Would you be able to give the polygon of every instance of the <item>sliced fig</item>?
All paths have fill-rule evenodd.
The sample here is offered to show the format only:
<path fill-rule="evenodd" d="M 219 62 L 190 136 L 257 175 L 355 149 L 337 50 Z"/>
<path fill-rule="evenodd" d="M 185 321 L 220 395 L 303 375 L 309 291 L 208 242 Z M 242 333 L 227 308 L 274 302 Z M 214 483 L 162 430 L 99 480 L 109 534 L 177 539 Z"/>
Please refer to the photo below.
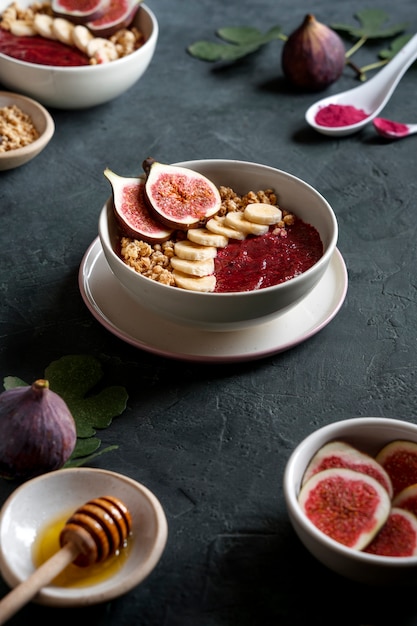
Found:
<path fill-rule="evenodd" d="M 302 487 L 298 498 L 301 509 L 312 523 L 325 534 L 338 542 L 356 550 L 361 550 L 369 544 L 386 521 L 390 511 L 391 503 L 390 498 L 385 488 L 376 480 L 372 477 L 346 468 L 330 468 L 314 474 Z"/>
<path fill-rule="evenodd" d="M 113 196 L 113 203 L 115 215 L 121 228 L 126 235 L 133 238 L 141 239 L 150 243 L 156 243 L 168 240 L 174 231 L 167 228 L 162 224 L 156 220 L 150 212 L 145 199 L 144 188 L 144 182 L 141 178 L 129 177 L 122 177 L 106 167 L 104 174 L 111 184 Z"/>
<path fill-rule="evenodd" d="M 74 23 L 82 24 L 97 19 L 103 15 L 108 8 L 109 0 L 51 0 L 51 7 L 54 15 L 58 17 L 63 17 Z"/>
<path fill-rule="evenodd" d="M 161 221 L 172 228 L 187 230 L 214 216 L 220 210 L 221 204 L 220 194 L 214 183 L 201 174 L 187 168 L 171 165 L 162 164 L 149 157 L 142 164 L 147 177 L 145 187 L 146 196 L 152 209 Z"/>
<path fill-rule="evenodd" d="M 386 445 L 376 456 L 376 461 L 380 463 L 390 477 L 393 487 L 393 492 L 394 496 L 407 487 L 417 483 L 417 443 L 411 441 L 395 440 Z"/>
<path fill-rule="evenodd" d="M 369 545 L 365 547 L 364 552 L 381 556 L 402 557 L 413 556 L 417 554 L 417 519 L 413 514 L 408 511 L 393 507 L 386 522 Z"/>
<path fill-rule="evenodd" d="M 131 23 L 139 7 L 141 0 L 109 0 L 107 8 L 104 14 L 88 22 L 87 26 L 95 37 L 99 37 L 106 38 L 111 36 L 120 29 L 127 28 Z"/>
<path fill-rule="evenodd" d="M 337 468 L 347 468 L 364 473 L 376 479 L 387 491 L 391 499 L 393 492 L 392 484 L 389 476 L 379 463 L 372 457 L 360 451 L 346 442 L 338 441 L 334 441 L 326 444 L 313 456 L 305 472 L 303 479 L 303 484 L 313 475 L 320 471 L 334 467 Z"/>
<path fill-rule="evenodd" d="M 392 502 L 392 506 L 407 510 L 417 516 L 417 484 L 414 484 L 407 487 L 398 493 L 395 497 Z"/>

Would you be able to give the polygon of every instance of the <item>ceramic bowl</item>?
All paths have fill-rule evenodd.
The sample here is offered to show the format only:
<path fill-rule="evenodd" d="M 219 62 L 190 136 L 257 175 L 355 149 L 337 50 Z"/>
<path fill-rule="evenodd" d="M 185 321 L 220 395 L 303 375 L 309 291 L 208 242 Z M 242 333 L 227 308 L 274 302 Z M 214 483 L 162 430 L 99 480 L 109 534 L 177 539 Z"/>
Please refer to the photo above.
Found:
<path fill-rule="evenodd" d="M 283 486 L 289 517 L 297 535 L 306 548 L 325 566 L 341 575 L 361 583 L 374 584 L 415 584 L 417 580 L 417 557 L 386 557 L 353 550 L 332 539 L 317 529 L 303 513 L 298 503 L 298 496 L 302 479 L 307 466 L 314 455 L 324 444 L 334 440 L 342 440 L 373 456 L 389 442 L 400 439 L 417 442 L 417 425 L 400 420 L 378 417 L 365 417 L 345 420 L 332 423 L 315 431 L 305 438 L 295 449 L 288 460 L 284 474 Z"/>
<path fill-rule="evenodd" d="M 110 199 L 103 208 L 99 220 L 99 234 L 105 257 L 115 276 L 134 298 L 157 314 L 174 322 L 207 330 L 226 331 L 244 328 L 271 319 L 285 310 L 293 306 L 308 294 L 322 277 L 328 266 L 336 247 L 338 228 L 334 213 L 328 202 L 313 188 L 305 182 L 286 172 L 264 165 L 249 162 L 213 159 L 182 162 L 177 164 L 202 173 L 217 185 L 231 186 L 239 194 L 274 187 L 278 196 L 278 203 L 315 227 L 320 234 L 324 249 L 324 254 L 317 263 L 304 273 L 282 284 L 254 291 L 227 293 L 204 293 L 167 286 L 142 276 L 129 267 L 121 260 L 116 251 L 119 234 Z"/>
<path fill-rule="evenodd" d="M 17 488 L 5 502 L 0 513 L 0 571 L 7 584 L 12 588 L 27 579 L 34 571 L 32 552 L 35 540 L 50 521 L 72 512 L 91 499 L 107 495 L 117 496 L 127 507 L 132 517 L 132 544 L 122 567 L 109 577 L 89 586 L 63 587 L 49 585 L 43 588 L 36 597 L 36 602 L 45 605 L 65 607 L 89 605 L 108 601 L 127 592 L 142 582 L 156 566 L 163 552 L 167 538 L 167 522 L 161 505 L 153 493 L 143 485 L 123 475 L 109 471 L 92 468 L 68 468 L 48 473 L 28 481 Z"/>
<path fill-rule="evenodd" d="M 32 97 L 46 106 L 64 109 L 79 109 L 91 107 L 105 103 L 119 96 L 133 86 L 146 71 L 153 57 L 158 37 L 158 23 L 154 14 L 145 4 L 141 4 L 135 17 L 133 24 L 144 34 L 146 41 L 144 45 L 133 53 L 117 60 L 103 64 L 75 67 L 48 66 L 17 60 L 0 53 L 0 74 L 2 84 L 7 88 Z M 0 0 L 0 14 L 10 4 L 11 0 Z M 32 4 L 32 0 L 19 0 L 19 6 L 24 7 Z"/>
<path fill-rule="evenodd" d="M 54 120 L 46 109 L 33 99 L 19 95 L 15 93 L 0 91 L 0 109 L 6 107 L 16 105 L 19 109 L 30 117 L 39 134 L 39 138 L 27 145 L 16 149 L 0 152 L 0 170 L 7 170 L 16 168 L 28 162 L 38 155 L 49 143 L 54 134 L 55 128 Z"/>

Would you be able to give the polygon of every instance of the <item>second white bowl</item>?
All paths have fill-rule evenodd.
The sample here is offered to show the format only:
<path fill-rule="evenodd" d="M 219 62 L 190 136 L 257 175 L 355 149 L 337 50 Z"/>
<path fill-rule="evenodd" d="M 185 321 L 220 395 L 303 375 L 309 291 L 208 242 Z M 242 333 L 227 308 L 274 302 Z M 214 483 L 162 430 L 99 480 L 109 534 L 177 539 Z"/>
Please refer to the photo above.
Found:
<path fill-rule="evenodd" d="M 153 57 L 158 37 L 158 23 L 154 14 L 145 4 L 141 4 L 135 17 L 133 23 L 144 35 L 146 41 L 141 48 L 126 56 L 108 63 L 75 67 L 47 66 L 18 60 L 0 53 L 0 74 L 2 84 L 9 89 L 30 96 L 47 106 L 63 109 L 79 109 L 91 107 L 105 103 L 119 96 L 133 86 L 146 71 Z M 11 0 L 0 0 L 0 13 L 11 4 Z M 32 0 L 20 0 L 18 5 L 23 7 L 32 4 Z"/>

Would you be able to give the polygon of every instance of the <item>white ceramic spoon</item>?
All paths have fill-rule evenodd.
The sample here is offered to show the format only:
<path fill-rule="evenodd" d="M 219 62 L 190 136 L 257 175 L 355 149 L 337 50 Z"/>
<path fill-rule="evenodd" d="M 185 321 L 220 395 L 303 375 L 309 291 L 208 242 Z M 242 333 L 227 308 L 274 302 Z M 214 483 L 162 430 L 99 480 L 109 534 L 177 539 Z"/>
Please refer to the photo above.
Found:
<path fill-rule="evenodd" d="M 343 92 L 322 99 L 311 106 L 307 111 L 305 116 L 308 124 L 320 133 L 330 136 L 339 137 L 352 134 L 360 130 L 377 116 L 384 107 L 392 95 L 397 85 L 404 74 L 417 57 L 417 33 L 409 41 L 395 56 L 390 62 L 379 71 L 376 75 L 359 86 Z M 356 123 L 345 126 L 330 127 L 317 124 L 315 118 L 318 110 L 331 104 L 353 106 L 364 111 L 368 114 L 366 118 Z"/>
<path fill-rule="evenodd" d="M 393 122 L 384 118 L 377 117 L 372 120 L 373 125 L 376 130 L 382 137 L 390 139 L 399 139 L 404 138 L 417 133 L 417 124 L 407 124 L 403 123 Z"/>

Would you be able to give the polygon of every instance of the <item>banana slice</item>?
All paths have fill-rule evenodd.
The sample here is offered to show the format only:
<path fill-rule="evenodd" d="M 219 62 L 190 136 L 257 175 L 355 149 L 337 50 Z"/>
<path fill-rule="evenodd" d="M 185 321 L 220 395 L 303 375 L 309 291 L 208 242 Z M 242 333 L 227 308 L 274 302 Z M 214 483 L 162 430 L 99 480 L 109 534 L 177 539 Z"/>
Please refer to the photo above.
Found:
<path fill-rule="evenodd" d="M 206 228 L 213 233 L 223 235 L 231 239 L 242 240 L 246 239 L 246 234 L 243 232 L 227 226 L 225 223 L 225 217 L 220 216 L 209 219 L 206 224 Z"/>
<path fill-rule="evenodd" d="M 48 39 L 55 40 L 57 39 L 53 29 L 54 18 L 52 16 L 45 14 L 37 13 L 34 17 L 33 25 L 35 30 L 41 36 Z"/>
<path fill-rule="evenodd" d="M 248 205 L 245 209 L 243 214 L 246 219 L 250 221 L 258 224 L 267 225 L 272 225 L 278 223 L 282 218 L 282 211 L 278 207 L 264 203 L 254 203 Z"/>
<path fill-rule="evenodd" d="M 214 262 L 213 258 L 210 258 L 202 260 L 187 260 L 176 257 L 172 257 L 170 260 L 172 267 L 176 270 L 185 274 L 193 276 L 201 277 L 213 274 L 214 270 Z"/>
<path fill-rule="evenodd" d="M 10 22 L 10 33 L 18 37 L 33 36 L 37 34 L 37 32 L 32 23 L 24 20 L 17 20 L 17 19 Z"/>
<path fill-rule="evenodd" d="M 88 43 L 86 53 L 90 58 L 95 58 L 99 62 L 108 62 L 112 60 L 116 60 L 118 56 L 117 48 L 113 42 L 104 38 L 99 37 L 91 39 Z"/>
<path fill-rule="evenodd" d="M 87 53 L 88 44 L 94 37 L 90 30 L 83 25 L 79 24 L 80 25 L 75 25 L 72 33 L 73 41 L 73 45 L 78 48 L 81 52 Z"/>
<path fill-rule="evenodd" d="M 228 238 L 223 235 L 214 233 L 210 231 L 206 228 L 200 228 L 196 229 L 189 229 L 187 232 L 187 238 L 196 243 L 205 246 L 212 246 L 217 248 L 221 248 L 225 247 L 228 243 Z"/>
<path fill-rule="evenodd" d="M 177 257 L 181 259 L 192 260 L 204 260 L 210 258 L 214 258 L 217 254 L 217 248 L 213 246 L 206 246 L 194 243 L 190 240 L 185 240 L 174 243 L 174 251 Z"/>
<path fill-rule="evenodd" d="M 213 274 L 208 276 L 200 277 L 195 277 L 185 274 L 174 269 L 173 274 L 176 283 L 179 288 L 195 291 L 202 292 L 213 292 L 215 288 L 216 284 L 216 279 Z"/>
<path fill-rule="evenodd" d="M 73 45 L 73 32 L 75 27 L 73 23 L 63 18 L 56 18 L 53 20 L 52 29 L 54 34 L 57 40 L 67 45 Z"/>
<path fill-rule="evenodd" d="M 269 229 L 269 225 L 257 224 L 250 221 L 245 218 L 242 212 L 238 211 L 239 212 L 232 212 L 228 213 L 225 217 L 225 221 L 227 225 L 237 230 L 241 230 L 247 234 L 260 235 L 267 233 Z"/>

